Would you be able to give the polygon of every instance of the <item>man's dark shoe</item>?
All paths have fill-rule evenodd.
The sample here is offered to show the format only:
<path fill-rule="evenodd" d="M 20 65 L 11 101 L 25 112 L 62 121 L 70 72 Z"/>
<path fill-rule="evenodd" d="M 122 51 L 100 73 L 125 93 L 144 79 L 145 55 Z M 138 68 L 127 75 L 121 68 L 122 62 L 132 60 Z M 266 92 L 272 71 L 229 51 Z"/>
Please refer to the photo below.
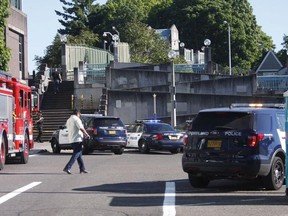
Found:
<path fill-rule="evenodd" d="M 85 170 L 80 170 L 80 174 L 85 173 L 86 174 L 90 172 L 86 170 Z"/>
<path fill-rule="evenodd" d="M 68 169 L 64 169 L 62 170 L 68 174 L 72 174 L 70 170 Z"/>

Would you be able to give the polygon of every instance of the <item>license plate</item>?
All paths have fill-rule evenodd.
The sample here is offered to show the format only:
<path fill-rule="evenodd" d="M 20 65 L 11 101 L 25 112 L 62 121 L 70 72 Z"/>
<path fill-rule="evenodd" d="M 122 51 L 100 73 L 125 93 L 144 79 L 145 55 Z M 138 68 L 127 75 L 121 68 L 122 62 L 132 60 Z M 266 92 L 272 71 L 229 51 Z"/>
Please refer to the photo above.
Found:
<path fill-rule="evenodd" d="M 116 131 L 114 130 L 109 130 L 109 134 L 116 134 Z"/>
<path fill-rule="evenodd" d="M 176 136 L 172 136 L 171 135 L 170 140 L 176 140 L 178 138 Z"/>
<path fill-rule="evenodd" d="M 220 140 L 208 140 L 207 147 L 210 148 L 215 148 L 220 149 L 222 144 L 222 141 Z"/>

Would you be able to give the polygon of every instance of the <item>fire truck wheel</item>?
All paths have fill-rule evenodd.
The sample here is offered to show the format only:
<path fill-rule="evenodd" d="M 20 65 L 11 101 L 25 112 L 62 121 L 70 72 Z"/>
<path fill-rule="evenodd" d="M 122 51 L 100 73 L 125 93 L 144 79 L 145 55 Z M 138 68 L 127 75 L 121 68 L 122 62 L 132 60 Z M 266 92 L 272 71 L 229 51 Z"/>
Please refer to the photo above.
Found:
<path fill-rule="evenodd" d="M 27 133 L 25 133 L 24 146 L 23 145 L 24 150 L 22 151 L 20 156 L 21 158 L 21 162 L 22 164 L 26 164 L 28 163 L 29 155 L 29 138 Z"/>
<path fill-rule="evenodd" d="M 0 169 L 1 171 L 4 167 L 4 166 L 6 159 L 6 144 L 4 136 L 2 136 L 1 144 L 0 155 Z"/>

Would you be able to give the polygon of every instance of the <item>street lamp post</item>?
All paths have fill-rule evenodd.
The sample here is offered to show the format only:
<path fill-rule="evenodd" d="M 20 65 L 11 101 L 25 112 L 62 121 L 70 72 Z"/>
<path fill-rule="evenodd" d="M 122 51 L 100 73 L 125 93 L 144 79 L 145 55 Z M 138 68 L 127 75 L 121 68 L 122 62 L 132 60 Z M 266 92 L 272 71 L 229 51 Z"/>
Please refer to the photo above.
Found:
<path fill-rule="evenodd" d="M 114 49 L 114 61 L 117 62 L 118 62 L 119 58 L 118 60 L 118 49 L 119 35 L 117 34 L 113 34 L 110 32 L 104 32 L 103 35 L 105 38 L 108 34 L 109 35 L 112 37 Z"/>
<path fill-rule="evenodd" d="M 180 46 L 179 51 L 179 55 L 183 57 L 185 60 L 185 50 L 184 46 L 185 48 L 185 43 L 184 42 L 180 42 L 179 45 Z"/>
<path fill-rule="evenodd" d="M 176 57 L 176 52 L 174 50 L 170 50 L 168 54 L 169 59 L 171 60 L 172 72 L 172 80 L 171 85 L 172 83 L 171 94 L 171 124 L 174 128 L 176 125 L 176 91 L 175 74 L 174 63 L 173 61 Z"/>
<path fill-rule="evenodd" d="M 224 21 L 224 24 L 227 24 L 228 28 L 228 41 L 229 57 L 229 74 L 231 77 L 232 73 L 232 68 L 231 64 L 232 66 L 231 59 L 231 29 L 230 24 L 226 21 Z"/>
<path fill-rule="evenodd" d="M 106 46 L 107 42 L 105 39 L 103 42 L 103 49 L 106 50 Z"/>
<path fill-rule="evenodd" d="M 118 37 L 118 41 L 120 42 L 120 34 L 118 30 L 117 30 L 115 26 L 112 26 L 112 29 L 117 33 Z"/>
<path fill-rule="evenodd" d="M 211 47 L 209 47 L 211 44 L 211 40 L 209 39 L 205 39 L 204 42 L 205 47 L 204 48 L 204 55 L 205 69 L 206 73 L 212 73 L 212 62 L 211 51 Z"/>
<path fill-rule="evenodd" d="M 154 119 L 156 119 L 156 99 L 157 95 L 155 94 L 153 94 L 153 98 L 154 112 Z"/>

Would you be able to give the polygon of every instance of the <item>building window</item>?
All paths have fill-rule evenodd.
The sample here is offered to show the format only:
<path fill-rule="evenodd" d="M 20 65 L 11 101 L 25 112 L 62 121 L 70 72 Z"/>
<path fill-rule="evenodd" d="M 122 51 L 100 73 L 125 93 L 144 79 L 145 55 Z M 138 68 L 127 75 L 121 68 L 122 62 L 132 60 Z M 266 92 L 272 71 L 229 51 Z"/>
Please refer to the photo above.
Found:
<path fill-rule="evenodd" d="M 10 0 L 11 6 L 13 6 L 18 9 L 21 10 L 22 10 L 22 0 Z"/>
<path fill-rule="evenodd" d="M 19 69 L 20 77 L 22 77 L 22 73 L 24 70 L 24 37 L 23 35 L 19 35 Z"/>

